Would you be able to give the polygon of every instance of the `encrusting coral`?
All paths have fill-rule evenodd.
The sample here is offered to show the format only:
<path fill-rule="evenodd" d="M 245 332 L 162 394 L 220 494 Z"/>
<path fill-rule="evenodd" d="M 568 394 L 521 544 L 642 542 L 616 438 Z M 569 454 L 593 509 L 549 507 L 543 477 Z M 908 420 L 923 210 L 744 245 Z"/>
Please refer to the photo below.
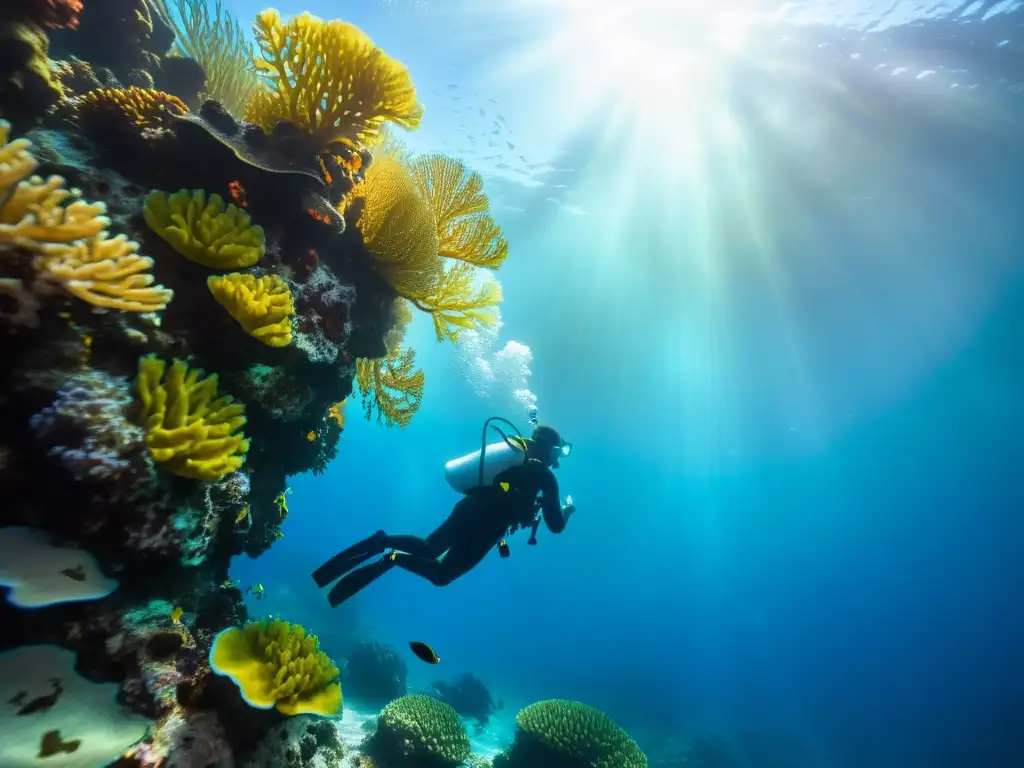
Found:
<path fill-rule="evenodd" d="M 173 246 L 178 253 L 195 262 L 212 269 L 229 269 L 250 267 L 256 264 L 265 253 L 265 237 L 263 228 L 252 224 L 249 215 L 242 208 L 226 203 L 218 193 L 207 196 L 206 191 L 182 189 L 170 195 L 157 190 L 150 192 L 145 199 L 143 210 L 145 221 L 153 231 Z"/>
<path fill-rule="evenodd" d="M 647 768 L 648 759 L 628 734 L 603 712 L 579 702 L 554 699 L 536 703 L 526 707 L 516 716 L 517 729 L 514 743 L 508 751 L 494 759 L 495 768 Z"/>
<path fill-rule="evenodd" d="M 253 61 L 257 71 L 266 81 L 266 85 L 255 90 L 246 108 L 246 119 L 259 125 L 268 133 L 273 131 L 279 121 L 286 120 L 309 132 L 317 152 L 336 142 L 353 146 L 363 145 L 376 137 L 382 125 L 391 122 L 410 129 L 418 127 L 422 113 L 411 76 L 403 65 L 375 46 L 370 38 L 356 26 L 339 20 L 324 21 L 305 12 L 285 22 L 276 10 L 268 9 L 257 15 L 254 30 L 260 56 Z"/>
<path fill-rule="evenodd" d="M 278 619 L 269 619 L 226 629 L 215 638 L 210 651 L 210 665 L 212 670 L 233 680 L 247 703 L 258 710 L 274 708 L 286 715 L 314 714 L 328 716 L 339 714 L 342 708 L 342 691 L 338 681 L 339 671 L 327 655 L 320 650 L 316 636 L 305 632 L 303 628 Z"/>
<path fill-rule="evenodd" d="M 381 711 L 374 734 L 368 740 L 367 753 L 393 768 L 457 768 L 470 754 L 470 744 L 465 728 L 452 707 L 431 697 L 422 695 L 408 695 L 392 701 Z"/>
<path fill-rule="evenodd" d="M 190 370 L 184 361 L 174 359 L 169 370 L 163 360 L 147 355 L 139 360 L 137 387 L 142 406 L 139 421 L 145 430 L 145 443 L 154 460 L 173 474 L 199 480 L 215 480 L 237 470 L 244 462 L 249 443 L 240 430 L 246 421 L 243 404 L 235 403 L 229 395 L 217 397 L 218 379 L 216 374 L 203 378 L 203 372 L 197 369 Z"/>
<path fill-rule="evenodd" d="M 270 347 L 283 347 L 291 344 L 291 320 L 295 312 L 292 294 L 286 282 L 276 274 L 259 277 L 242 273 L 233 273 L 222 276 L 210 276 L 207 281 L 209 289 L 218 302 L 223 306 L 248 334 Z"/>

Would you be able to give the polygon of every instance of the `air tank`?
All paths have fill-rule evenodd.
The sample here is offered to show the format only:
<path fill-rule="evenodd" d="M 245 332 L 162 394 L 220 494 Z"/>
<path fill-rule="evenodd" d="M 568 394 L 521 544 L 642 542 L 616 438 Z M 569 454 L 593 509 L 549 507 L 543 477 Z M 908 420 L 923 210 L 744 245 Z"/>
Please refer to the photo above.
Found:
<path fill-rule="evenodd" d="M 462 494 L 480 485 L 480 449 L 471 453 L 447 462 L 445 466 L 445 477 L 451 487 Z M 484 457 L 483 486 L 490 486 L 496 475 L 506 469 L 524 462 L 525 456 L 523 449 L 511 446 L 503 440 L 486 446 Z"/>

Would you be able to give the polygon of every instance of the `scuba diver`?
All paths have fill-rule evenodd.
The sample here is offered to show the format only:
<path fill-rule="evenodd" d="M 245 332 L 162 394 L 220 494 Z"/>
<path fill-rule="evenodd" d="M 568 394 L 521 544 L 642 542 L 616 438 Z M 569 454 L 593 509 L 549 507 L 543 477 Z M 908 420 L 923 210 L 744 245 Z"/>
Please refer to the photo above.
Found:
<path fill-rule="evenodd" d="M 467 573 L 481 562 L 491 548 L 498 544 L 500 557 L 508 557 L 510 551 L 504 537 L 522 528 L 533 528 L 529 544 L 536 544 L 536 531 L 542 519 L 551 532 L 560 533 L 575 510 L 570 496 L 563 505 L 560 500 L 558 483 L 551 469 L 559 467 L 559 459 L 569 456 L 571 447 L 552 426 L 537 426 L 530 437 L 510 436 L 492 426 L 504 439 L 491 445 L 486 444 L 487 425 L 496 420 L 515 426 L 500 417 L 492 417 L 484 423 L 480 450 L 446 463 L 446 478 L 451 486 L 464 494 L 445 521 L 425 538 L 409 535 L 390 535 L 381 530 L 334 556 L 312 573 L 314 580 L 322 588 L 340 578 L 327 594 L 330 605 L 335 608 L 396 566 L 426 579 L 437 586 L 444 586 Z M 377 555 L 384 555 L 379 561 L 356 568 Z"/>

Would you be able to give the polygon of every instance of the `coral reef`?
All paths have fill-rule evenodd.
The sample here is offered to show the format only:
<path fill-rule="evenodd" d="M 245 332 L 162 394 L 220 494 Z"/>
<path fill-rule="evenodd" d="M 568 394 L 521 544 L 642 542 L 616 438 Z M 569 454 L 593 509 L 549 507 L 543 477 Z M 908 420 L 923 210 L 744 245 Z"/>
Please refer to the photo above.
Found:
<path fill-rule="evenodd" d="M 416 129 L 423 114 L 409 70 L 345 20 L 259 13 L 252 48 L 235 16 L 202 0 L 11 0 L 0 9 L 0 369 L 0 574 L 0 665 L 17 664 L 30 677 L 46 667 L 63 688 L 56 706 L 32 680 L 8 696 L 0 728 L 31 714 L 16 739 L 0 732 L 1 763 L 18 765 L 23 755 L 62 754 L 68 763 L 146 766 L 234 765 L 266 754 L 294 765 L 337 764 L 343 753 L 333 724 L 312 722 L 302 714 L 336 715 L 342 707 L 338 668 L 300 628 L 277 619 L 249 623 L 240 591 L 227 577 L 232 556 L 257 556 L 281 538 L 289 476 L 324 472 L 341 448 L 347 400 L 359 386 L 365 415 L 390 426 L 406 426 L 422 402 L 425 378 L 404 338 L 414 308 L 431 314 L 438 340 L 494 321 L 501 292 L 489 276 L 508 254 L 477 175 L 450 157 L 415 158 L 384 135 L 387 125 Z M 430 698 L 399 698 L 381 718 L 374 743 L 397 760 L 455 766 L 469 755 L 468 741 L 454 710 Z M 370 648 L 373 665 L 350 658 L 345 684 L 381 703 L 406 694 L 405 667 L 397 655 Z M 76 732 L 90 723 L 106 729 L 103 738 Z"/>
<path fill-rule="evenodd" d="M 345 754 L 345 748 L 332 721 L 320 719 L 316 720 L 306 716 L 292 717 L 269 732 L 257 748 L 253 756 L 245 765 L 249 768 L 266 768 L 270 766 L 291 766 L 295 768 L 331 768 L 342 765 L 341 761 Z"/>
<path fill-rule="evenodd" d="M 364 751 L 376 761 L 391 768 L 456 768 L 470 755 L 470 743 L 464 727 L 453 708 L 428 696 L 411 695 L 402 697 L 388 704 L 381 712 L 375 730 L 366 741 Z"/>
<path fill-rule="evenodd" d="M 406 694 L 408 671 L 406 664 L 394 648 L 377 641 L 362 641 L 348 654 L 344 678 L 345 688 L 348 696 L 369 704 L 382 705 Z"/>
<path fill-rule="evenodd" d="M 514 743 L 510 749 L 496 758 L 493 764 L 496 768 L 648 768 L 647 758 L 632 739 L 608 716 L 596 709 L 578 702 L 562 700 L 547 700 L 526 707 L 517 714 L 517 728 Z"/>

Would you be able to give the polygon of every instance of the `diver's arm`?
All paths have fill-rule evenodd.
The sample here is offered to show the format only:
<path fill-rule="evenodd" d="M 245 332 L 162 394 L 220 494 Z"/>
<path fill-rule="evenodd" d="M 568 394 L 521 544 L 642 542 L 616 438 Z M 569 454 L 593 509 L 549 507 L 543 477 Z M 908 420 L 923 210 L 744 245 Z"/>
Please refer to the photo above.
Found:
<path fill-rule="evenodd" d="M 559 493 L 558 483 L 551 469 L 538 462 L 534 470 L 537 474 L 538 484 L 541 495 L 541 509 L 544 521 L 548 529 L 553 533 L 560 533 L 565 529 L 568 518 L 571 512 L 567 515 L 561 504 Z"/>

